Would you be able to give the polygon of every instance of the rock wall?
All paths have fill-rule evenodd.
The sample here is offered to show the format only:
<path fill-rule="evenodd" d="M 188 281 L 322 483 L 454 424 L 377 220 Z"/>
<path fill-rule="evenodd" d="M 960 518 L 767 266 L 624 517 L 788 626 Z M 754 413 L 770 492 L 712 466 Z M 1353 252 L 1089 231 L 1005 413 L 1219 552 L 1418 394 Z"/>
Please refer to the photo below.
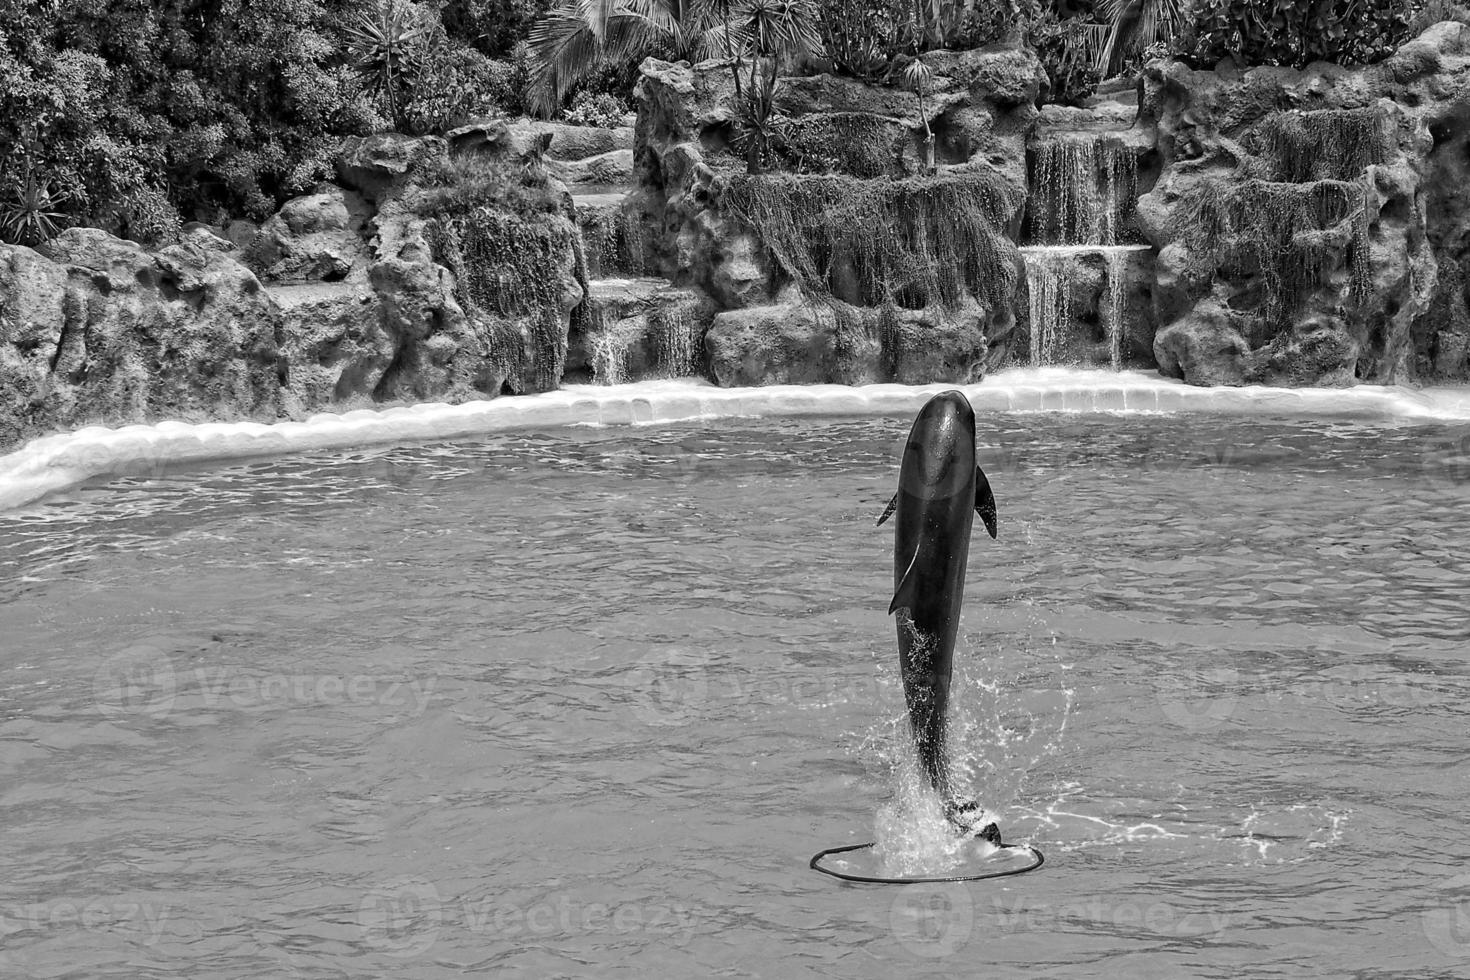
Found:
<path fill-rule="evenodd" d="M 1027 50 L 999 48 L 926 54 L 934 78 L 922 109 L 914 92 L 825 75 L 780 80 L 776 104 L 782 122 L 769 173 L 749 178 L 736 124 L 738 104 L 728 62 L 673 64 L 650 59 L 642 67 L 634 162 L 638 189 L 626 204 L 647 237 L 638 250 L 646 271 L 704 294 L 720 312 L 704 337 L 711 375 L 722 385 L 790 381 L 975 380 L 1003 358 L 1012 329 L 1021 262 L 1014 242 L 1025 194 L 1026 138 L 1043 78 L 1039 63 Z M 925 121 L 933 135 L 933 168 L 924 152 Z"/>
<path fill-rule="evenodd" d="M 198 227 L 176 244 L 153 252 L 95 229 L 70 229 L 38 249 L 0 244 L 0 453 L 28 437 L 76 426 L 162 420 L 273 420 L 333 408 L 406 401 L 452 401 L 555 388 L 561 381 L 572 317 L 583 303 L 585 276 L 565 188 L 540 163 L 545 141 L 498 123 L 449 134 L 449 139 L 384 135 L 346 141 L 337 159 L 339 181 L 293 201 L 237 244 Z M 502 249 L 493 260 L 468 263 L 446 252 L 446 228 L 498 223 L 543 242 L 531 312 L 494 283 L 523 283 L 524 250 Z M 519 192 L 492 173 L 491 200 L 474 193 L 481 166 L 537 178 Z M 436 193 L 441 196 L 433 216 L 417 213 Z"/>
<path fill-rule="evenodd" d="M 1447 22 L 1436 26 L 1378 65 L 1351 70 L 1329 65 L 1204 72 L 1158 63 L 1144 72 L 1145 114 L 1155 129 L 1162 170 L 1155 186 L 1137 205 L 1141 228 L 1158 250 L 1154 305 L 1160 327 L 1153 344 L 1161 371 L 1195 384 L 1345 385 L 1360 381 L 1387 383 L 1465 378 L 1467 223 L 1465 129 L 1470 103 L 1470 28 Z"/>

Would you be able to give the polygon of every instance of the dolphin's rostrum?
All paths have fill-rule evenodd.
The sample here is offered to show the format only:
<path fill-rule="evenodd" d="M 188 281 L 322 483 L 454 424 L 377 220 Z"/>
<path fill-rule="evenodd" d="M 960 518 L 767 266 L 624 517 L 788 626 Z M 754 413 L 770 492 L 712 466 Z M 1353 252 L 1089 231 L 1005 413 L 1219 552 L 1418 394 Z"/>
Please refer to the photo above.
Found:
<path fill-rule="evenodd" d="M 960 617 L 973 517 L 978 513 L 992 539 L 997 533 L 995 501 L 987 479 L 976 463 L 974 411 L 962 392 L 951 390 L 935 395 L 920 410 L 906 443 L 900 471 L 899 487 L 877 524 L 895 516 L 894 593 L 889 612 L 896 613 L 900 664 L 910 722 L 922 771 L 939 795 L 949 819 L 966 832 L 975 833 L 999 843 L 999 832 L 993 823 L 979 829 L 974 826 L 980 812 L 977 803 L 957 800 L 952 791 L 946 751 L 946 721 L 954 648 Z"/>

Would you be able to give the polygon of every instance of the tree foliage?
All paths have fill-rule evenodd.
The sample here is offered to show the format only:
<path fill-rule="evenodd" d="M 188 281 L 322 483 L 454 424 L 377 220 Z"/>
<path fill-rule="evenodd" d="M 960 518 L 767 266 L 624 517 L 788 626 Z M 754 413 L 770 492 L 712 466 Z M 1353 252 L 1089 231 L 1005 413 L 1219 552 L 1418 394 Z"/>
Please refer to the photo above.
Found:
<path fill-rule="evenodd" d="M 1195 0 L 1173 54 L 1198 67 L 1212 67 L 1227 56 L 1242 65 L 1276 65 L 1302 67 L 1316 60 L 1348 65 L 1367 64 L 1385 57 L 1406 40 L 1419 3 L 1405 0 Z"/>
<path fill-rule="evenodd" d="M 0 237 L 38 241 L 67 223 L 93 224 L 136 237 L 168 233 L 182 218 L 221 222 L 237 215 L 260 219 L 331 174 L 330 157 L 342 136 L 386 130 L 435 131 L 502 108 L 520 108 L 520 70 L 512 63 L 493 61 L 463 38 L 449 36 L 435 3 L 381 0 L 0 0 Z M 534 10 L 527 8 L 516 29 L 523 29 Z"/>

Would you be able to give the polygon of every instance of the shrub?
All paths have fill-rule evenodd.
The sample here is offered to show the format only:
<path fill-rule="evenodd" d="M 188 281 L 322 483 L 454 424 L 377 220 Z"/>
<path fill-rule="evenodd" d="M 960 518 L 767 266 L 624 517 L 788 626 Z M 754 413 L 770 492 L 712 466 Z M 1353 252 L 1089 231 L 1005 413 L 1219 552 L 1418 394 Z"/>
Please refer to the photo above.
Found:
<path fill-rule="evenodd" d="M 908 29 L 911 7 L 909 0 L 819 0 L 817 12 L 822 42 L 837 71 L 856 78 L 874 80 L 887 73 L 897 54 L 912 48 Z"/>
<path fill-rule="evenodd" d="M 461 216 L 477 208 L 494 207 L 528 218 L 558 212 L 560 205 L 557 195 L 551 190 L 544 167 L 531 164 L 521 165 L 509 159 L 472 153 L 454 154 L 439 172 L 420 174 L 420 184 L 405 201 L 407 209 L 426 217 Z"/>
<path fill-rule="evenodd" d="M 1196 0 L 1174 53 L 1177 58 L 1196 67 L 1209 68 L 1228 56 L 1246 65 L 1279 65 L 1299 68 L 1317 60 L 1350 65 L 1373 63 L 1391 53 L 1409 36 L 1409 26 L 1415 15 L 1414 4 L 1398 0 Z"/>
<path fill-rule="evenodd" d="M 1049 9 L 1030 26 L 1027 39 L 1041 61 L 1050 83 L 1050 102 L 1074 106 L 1092 94 L 1102 76 L 1090 51 L 1088 27 L 1081 19 L 1059 17 Z"/>
<path fill-rule="evenodd" d="M 459 126 L 472 119 L 506 112 L 506 103 L 514 101 L 511 91 L 511 79 L 514 69 L 502 62 L 495 62 L 473 48 L 456 44 L 447 44 L 428 53 L 414 74 L 414 84 L 403 114 L 407 130 L 417 133 L 436 133 Z"/>
<path fill-rule="evenodd" d="M 130 191 L 122 200 L 125 237 L 145 246 L 154 247 L 177 242 L 181 231 L 181 220 L 178 212 L 162 189 L 146 183 Z"/>
<path fill-rule="evenodd" d="M 1435 24 L 1448 21 L 1470 24 L 1470 8 L 1454 0 L 1428 0 L 1414 12 L 1407 26 L 1407 36 L 1417 36 Z"/>
<path fill-rule="evenodd" d="M 985 2 L 975 3 L 966 10 L 955 37 L 951 41 L 950 46 L 960 50 L 978 48 L 1001 41 L 1013 32 L 1025 33 L 1041 16 L 1041 0 L 1000 0 L 1000 2 Z"/>
<path fill-rule="evenodd" d="M 606 92 L 594 93 L 589 90 L 583 90 L 574 97 L 571 107 L 567 110 L 564 117 L 566 122 L 573 125 L 606 128 L 615 128 L 623 125 L 625 116 L 629 110 L 627 105 L 615 96 Z"/>

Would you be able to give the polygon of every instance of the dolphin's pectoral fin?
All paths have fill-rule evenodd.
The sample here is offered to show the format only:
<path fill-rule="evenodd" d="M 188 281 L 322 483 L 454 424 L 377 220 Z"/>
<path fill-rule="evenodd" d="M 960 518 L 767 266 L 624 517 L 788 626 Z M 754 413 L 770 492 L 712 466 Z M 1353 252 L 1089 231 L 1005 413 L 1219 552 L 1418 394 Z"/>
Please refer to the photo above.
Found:
<path fill-rule="evenodd" d="M 877 521 L 875 526 L 880 526 L 895 512 L 898 500 L 898 494 L 896 491 L 894 495 L 889 501 L 880 517 Z"/>
<path fill-rule="evenodd" d="M 975 510 L 982 520 L 990 536 L 995 539 L 997 535 L 997 513 L 995 500 L 986 476 L 977 464 L 976 473 Z"/>
<path fill-rule="evenodd" d="M 916 601 L 918 553 L 917 548 L 896 590 L 888 611 L 890 615 L 902 608 L 912 608 Z"/>

